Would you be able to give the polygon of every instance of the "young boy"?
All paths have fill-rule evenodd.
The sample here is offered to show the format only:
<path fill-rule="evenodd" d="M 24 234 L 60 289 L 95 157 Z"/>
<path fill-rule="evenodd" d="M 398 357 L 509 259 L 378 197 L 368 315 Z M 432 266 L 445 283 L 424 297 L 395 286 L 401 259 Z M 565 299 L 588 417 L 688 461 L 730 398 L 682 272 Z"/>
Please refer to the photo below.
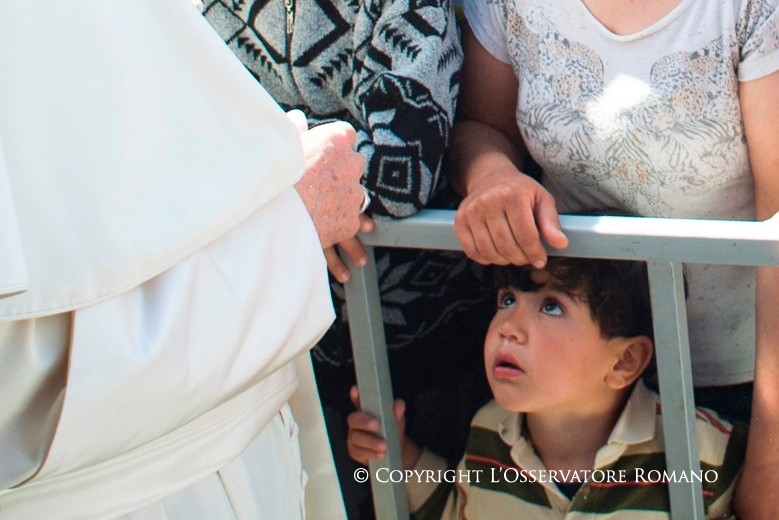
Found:
<path fill-rule="evenodd" d="M 733 487 L 744 457 L 747 427 L 720 419 L 710 410 L 699 408 L 696 416 L 701 471 L 690 475 L 662 474 L 666 467 L 659 400 L 639 379 L 653 360 L 653 336 L 646 264 L 632 261 L 551 258 L 544 270 L 517 266 L 496 268 L 497 310 L 486 336 L 484 348 L 485 365 L 494 401 L 482 408 L 473 419 L 465 455 L 455 471 L 436 455 L 420 448 L 404 435 L 404 404 L 395 403 L 405 469 L 416 470 L 406 483 L 414 518 L 528 519 L 555 518 L 669 518 L 668 480 L 701 480 L 707 518 L 730 518 Z M 386 442 L 377 435 L 378 420 L 360 411 L 349 416 L 348 446 L 351 457 L 361 464 L 385 456 Z M 357 390 L 352 389 L 352 399 L 357 403 Z"/>

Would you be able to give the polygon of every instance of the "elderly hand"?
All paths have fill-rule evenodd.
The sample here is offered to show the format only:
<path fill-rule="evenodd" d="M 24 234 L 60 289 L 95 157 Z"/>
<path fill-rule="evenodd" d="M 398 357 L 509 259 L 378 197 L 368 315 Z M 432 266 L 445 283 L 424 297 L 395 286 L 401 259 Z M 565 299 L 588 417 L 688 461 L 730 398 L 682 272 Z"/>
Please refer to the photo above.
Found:
<path fill-rule="evenodd" d="M 553 248 L 561 249 L 567 246 L 568 240 L 560 229 L 559 218 L 553 197 L 536 181 L 512 168 L 494 172 L 482 178 L 469 188 L 469 193 L 461 203 L 455 217 L 455 232 L 467 256 L 481 264 L 516 265 L 531 264 L 539 268 L 545 266 L 547 254 L 542 243 L 542 238 Z"/>
<path fill-rule="evenodd" d="M 337 247 L 332 247 L 328 248 L 324 251 L 329 271 L 338 282 L 343 283 L 347 282 L 350 278 L 350 274 L 349 270 L 340 257 L 338 253 L 339 249 L 344 254 L 346 254 L 357 267 L 363 267 L 367 261 L 367 254 L 359 239 L 355 236 L 338 243 Z M 368 233 L 374 229 L 374 224 L 371 218 L 366 215 L 359 215 L 360 223 L 359 232 Z"/>
<path fill-rule="evenodd" d="M 323 249 L 329 248 L 335 244 L 354 237 L 361 226 L 359 211 L 365 197 L 365 193 L 359 183 L 364 167 L 364 161 L 361 155 L 354 150 L 356 139 L 355 131 L 348 123 L 340 122 L 328 123 L 306 131 L 305 118 L 299 111 L 293 111 L 289 115 L 300 131 L 306 163 L 304 175 L 295 185 L 315 225 Z"/>

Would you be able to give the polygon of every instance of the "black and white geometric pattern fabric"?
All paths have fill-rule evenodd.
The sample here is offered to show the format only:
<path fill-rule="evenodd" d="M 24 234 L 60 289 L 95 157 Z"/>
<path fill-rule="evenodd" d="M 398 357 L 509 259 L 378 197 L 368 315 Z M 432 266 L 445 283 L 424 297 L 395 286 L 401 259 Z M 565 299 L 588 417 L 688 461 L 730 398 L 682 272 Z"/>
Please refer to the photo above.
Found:
<path fill-rule="evenodd" d="M 438 183 L 442 158 L 453 120 L 462 55 L 455 21 L 449 0 L 216 0 L 205 3 L 204 14 L 238 57 L 259 80 L 274 99 L 287 109 L 300 107 L 315 123 L 339 118 L 351 123 L 359 130 L 358 149 L 365 157 L 368 165 L 364 181 L 372 196 L 371 214 L 395 217 L 409 216 L 426 205 Z"/>
<path fill-rule="evenodd" d="M 251 73 L 285 109 L 299 108 L 307 114 L 311 126 L 335 119 L 350 121 L 359 134 L 357 147 L 367 161 L 363 182 L 373 199 L 368 211 L 374 218 L 403 218 L 425 207 L 456 207 L 456 201 L 442 174 L 442 163 L 454 118 L 462 56 L 458 28 L 450 0 L 206 0 L 203 14 Z M 375 251 L 388 347 L 396 350 L 409 345 L 429 347 L 430 338 L 442 335 L 456 339 L 443 341 L 450 352 L 445 361 L 459 365 L 457 339 L 466 340 L 456 327 L 469 327 L 465 317 L 485 300 L 481 269 L 459 253 L 392 249 Z M 338 319 L 313 352 L 318 368 L 348 366 L 352 357 L 342 285 L 332 284 Z M 481 343 L 474 344 L 477 363 L 481 356 Z"/>

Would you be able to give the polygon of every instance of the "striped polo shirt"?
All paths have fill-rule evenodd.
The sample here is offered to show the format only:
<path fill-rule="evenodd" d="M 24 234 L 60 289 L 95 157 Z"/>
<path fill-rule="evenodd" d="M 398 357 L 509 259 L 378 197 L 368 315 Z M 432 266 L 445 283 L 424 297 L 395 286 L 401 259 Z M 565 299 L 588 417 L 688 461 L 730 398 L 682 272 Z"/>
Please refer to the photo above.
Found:
<path fill-rule="evenodd" d="M 549 471 L 535 452 L 524 431 L 524 415 L 503 410 L 493 401 L 481 409 L 473 419 L 465 455 L 456 468 L 447 468 L 445 460 L 425 451 L 407 482 L 411 509 L 416 520 L 444 518 L 522 520 L 547 519 L 670 519 L 670 503 L 667 482 L 700 480 L 707 518 L 729 518 L 733 516 L 731 504 L 735 481 L 741 468 L 746 448 L 747 425 L 728 422 L 706 408 L 697 408 L 696 424 L 701 470 L 693 473 L 668 472 L 666 468 L 659 396 L 639 381 L 634 389 L 606 444 L 598 450 L 593 471 Z M 570 500 L 558 489 L 557 482 L 582 482 L 577 493 Z"/>

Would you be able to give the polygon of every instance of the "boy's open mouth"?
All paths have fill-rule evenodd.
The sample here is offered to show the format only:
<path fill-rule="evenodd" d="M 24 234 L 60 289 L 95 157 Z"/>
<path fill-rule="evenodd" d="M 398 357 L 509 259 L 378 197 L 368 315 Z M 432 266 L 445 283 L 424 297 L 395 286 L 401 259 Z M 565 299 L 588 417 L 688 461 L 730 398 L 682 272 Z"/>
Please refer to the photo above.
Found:
<path fill-rule="evenodd" d="M 498 354 L 494 362 L 493 373 L 497 378 L 506 378 L 515 377 L 526 373 L 519 363 L 510 355 L 506 354 Z"/>

